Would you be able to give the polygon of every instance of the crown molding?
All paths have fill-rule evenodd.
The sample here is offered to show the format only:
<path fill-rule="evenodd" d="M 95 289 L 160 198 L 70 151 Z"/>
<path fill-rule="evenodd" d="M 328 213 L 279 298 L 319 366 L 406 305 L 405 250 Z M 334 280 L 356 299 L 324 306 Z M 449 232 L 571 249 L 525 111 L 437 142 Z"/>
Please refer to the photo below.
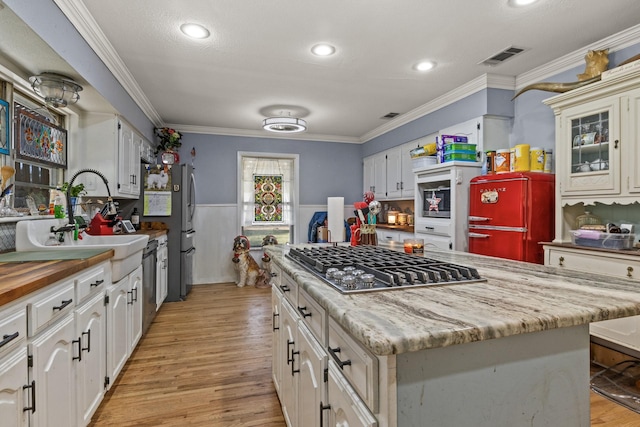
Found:
<path fill-rule="evenodd" d="M 353 143 L 358 144 L 362 142 L 360 138 L 318 134 L 302 132 L 287 134 L 276 134 L 263 130 L 244 130 L 229 128 L 175 124 L 166 124 L 166 126 L 173 128 L 181 132 L 185 132 L 197 134 L 211 134 L 229 136 L 276 139 L 299 140 L 330 142 L 343 143 Z"/>
<path fill-rule="evenodd" d="M 521 74 L 516 77 L 516 89 L 520 89 L 530 84 L 539 82 L 560 73 L 574 68 L 584 64 L 584 58 L 586 53 L 590 50 L 598 50 L 608 48 L 610 53 L 629 47 L 640 42 L 640 24 L 619 33 L 612 35 L 559 58 L 533 70 Z"/>
<path fill-rule="evenodd" d="M 98 25 L 82 2 L 71 0 L 53 0 L 76 29 L 107 67 L 122 86 L 149 119 L 158 127 L 162 126 L 163 122 L 160 116 L 146 96 Z"/>

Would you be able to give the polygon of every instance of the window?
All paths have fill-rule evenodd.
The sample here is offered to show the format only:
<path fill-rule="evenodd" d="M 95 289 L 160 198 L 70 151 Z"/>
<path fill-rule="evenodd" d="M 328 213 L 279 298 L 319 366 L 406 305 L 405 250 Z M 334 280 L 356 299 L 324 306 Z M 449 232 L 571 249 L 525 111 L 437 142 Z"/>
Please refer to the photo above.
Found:
<path fill-rule="evenodd" d="M 50 128 L 48 132 L 52 137 L 56 134 L 63 133 L 65 138 L 63 147 L 66 151 L 66 131 L 64 129 L 64 116 L 51 111 L 45 107 L 40 106 L 16 93 L 14 96 L 12 129 L 14 144 L 15 167 L 14 196 L 13 205 L 19 211 L 27 211 L 27 198 L 31 198 L 39 209 L 47 209 L 49 204 L 49 190 L 62 185 L 66 166 L 66 152 L 50 156 L 38 155 L 43 154 L 44 149 L 26 156 L 20 155 L 19 139 L 15 130 L 17 128 L 15 118 L 22 112 L 34 120 L 39 121 L 43 126 L 50 122 Z M 42 145 L 41 142 L 36 141 L 33 146 Z M 56 140 L 60 138 L 52 138 L 52 145 Z"/>
<path fill-rule="evenodd" d="M 268 235 L 274 235 L 279 244 L 294 243 L 294 228 L 298 202 L 298 155 L 254 153 L 239 153 L 238 157 L 240 214 L 240 222 L 242 233 L 249 239 L 251 247 L 261 247 L 263 238 Z"/>

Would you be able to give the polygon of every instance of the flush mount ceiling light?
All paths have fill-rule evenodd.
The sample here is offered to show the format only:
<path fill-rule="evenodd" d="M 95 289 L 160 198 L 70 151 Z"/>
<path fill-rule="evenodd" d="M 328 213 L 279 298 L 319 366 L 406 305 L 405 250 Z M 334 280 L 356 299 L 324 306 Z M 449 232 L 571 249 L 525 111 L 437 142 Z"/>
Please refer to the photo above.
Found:
<path fill-rule="evenodd" d="M 540 0 L 509 0 L 508 2 L 510 6 L 517 7 L 521 7 L 530 5 Z"/>
<path fill-rule="evenodd" d="M 322 43 L 324 44 L 318 44 L 314 46 L 311 48 L 311 52 L 315 55 L 320 56 L 329 56 L 335 53 L 335 47 L 331 45 Z"/>
<path fill-rule="evenodd" d="M 45 72 L 38 75 L 30 77 L 29 80 L 35 93 L 44 98 L 46 104 L 55 107 L 65 107 L 69 104 L 76 103 L 80 98 L 78 93 L 84 89 L 69 77 L 55 73 Z"/>
<path fill-rule="evenodd" d="M 279 133 L 291 133 L 302 132 L 307 129 L 307 125 L 305 120 L 297 118 L 289 117 L 272 117 L 263 120 L 263 128 L 269 131 Z"/>
<path fill-rule="evenodd" d="M 415 64 L 413 68 L 417 71 L 421 72 L 425 72 L 433 69 L 436 65 L 436 63 L 432 61 L 423 61 L 416 64 Z"/>
<path fill-rule="evenodd" d="M 188 23 L 181 25 L 180 30 L 186 35 L 192 38 L 199 39 L 203 39 L 208 38 L 210 34 L 209 30 L 202 26 L 198 24 Z"/>

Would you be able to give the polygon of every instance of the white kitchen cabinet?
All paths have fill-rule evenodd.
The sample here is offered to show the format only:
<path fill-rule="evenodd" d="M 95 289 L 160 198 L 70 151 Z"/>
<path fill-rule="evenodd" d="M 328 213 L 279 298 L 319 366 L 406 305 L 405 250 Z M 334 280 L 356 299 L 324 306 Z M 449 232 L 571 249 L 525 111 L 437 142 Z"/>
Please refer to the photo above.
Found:
<path fill-rule="evenodd" d="M 299 323 L 297 343 L 298 349 L 294 358 L 294 372 L 297 371 L 298 379 L 298 426 L 317 426 L 322 427 L 320 423 L 320 402 L 326 401 L 326 389 L 324 381 L 324 372 L 326 361 L 326 352 L 306 326 Z"/>
<path fill-rule="evenodd" d="M 140 180 L 141 143 L 143 139 L 131 126 L 117 115 L 106 113 L 86 113 L 81 120 L 81 133 L 83 143 L 70 145 L 69 162 L 69 174 L 71 175 L 81 169 L 92 168 L 103 174 L 108 182 L 111 196 L 121 198 L 138 198 L 140 194 Z M 107 195 L 107 190 L 102 180 L 96 174 L 84 173 L 77 177 L 74 184 L 83 183 L 88 197 L 103 197 Z"/>
<path fill-rule="evenodd" d="M 378 242 L 402 242 L 406 239 L 411 239 L 415 238 L 415 234 L 413 233 L 404 232 L 391 229 L 386 229 L 378 227 L 376 230 Z"/>
<path fill-rule="evenodd" d="M 509 136 L 512 126 L 512 119 L 508 117 L 489 115 L 485 115 L 465 121 L 440 130 L 438 135 L 446 135 L 467 136 L 467 143 L 476 145 L 476 150 L 479 155 L 478 160 L 482 161 L 480 154 L 489 150 L 505 149 L 510 147 Z"/>
<path fill-rule="evenodd" d="M 571 241 L 569 230 L 574 228 L 575 217 L 585 211 L 577 208 L 597 203 L 612 206 L 612 211 L 622 209 L 619 205 L 629 205 L 638 202 L 640 194 L 640 171 L 637 166 L 640 159 L 640 88 L 640 71 L 604 80 L 543 101 L 554 109 L 556 124 L 556 206 L 555 216 L 556 230 L 555 243 Z"/>
<path fill-rule="evenodd" d="M 76 426 L 74 366 L 80 356 L 80 342 L 75 335 L 73 313 L 69 313 L 53 325 L 33 338 L 30 345 L 30 352 L 33 359 L 32 378 L 36 386 L 35 396 L 36 404 L 36 410 L 31 413 L 31 427 L 60 426 Z"/>
<path fill-rule="evenodd" d="M 414 187 L 413 183 L 414 179 L 410 151 L 418 146 L 418 142 L 410 142 L 371 156 L 365 157 L 363 166 L 364 191 L 373 191 L 376 200 L 412 199 L 414 193 Z"/>
<path fill-rule="evenodd" d="M 481 174 L 481 166 L 475 162 L 454 161 L 439 164 L 415 171 L 416 175 L 416 196 L 414 200 L 414 208 L 415 214 L 414 223 L 415 237 L 425 239 L 425 246 L 431 245 L 444 249 L 463 251 L 468 251 L 468 231 L 469 197 L 470 179 Z M 444 197 L 449 197 L 449 214 L 445 215 L 442 210 L 437 216 L 425 216 L 424 212 L 430 212 L 428 206 L 425 208 L 425 191 L 428 195 L 434 191 L 445 191 Z"/>
<path fill-rule="evenodd" d="M 375 165 L 374 156 L 370 156 L 363 159 L 363 194 L 370 191 L 373 192 L 375 185 Z"/>
<path fill-rule="evenodd" d="M 26 345 L 22 345 L 15 350 L 0 357 L 0 418 L 4 427 L 27 427 L 29 424 L 29 415 L 31 412 L 31 406 L 32 399 L 31 394 L 32 386 L 28 380 L 28 357 Z M 25 385 L 30 387 L 24 390 Z"/>
<path fill-rule="evenodd" d="M 82 426 L 87 425 L 103 399 L 105 391 L 104 379 L 106 375 L 106 315 L 103 292 L 98 292 L 88 301 L 76 309 L 76 335 L 80 340 L 80 358 L 76 366 L 77 392 L 77 425 Z"/>
<path fill-rule="evenodd" d="M 162 235 L 157 238 L 158 243 L 156 267 L 156 310 L 158 310 L 168 295 L 168 240 L 166 235 Z"/>
<path fill-rule="evenodd" d="M 373 190 L 375 199 L 378 200 L 383 200 L 387 198 L 387 168 L 386 153 L 380 153 L 373 156 L 374 170 Z"/>
<path fill-rule="evenodd" d="M 128 335 L 130 318 L 129 313 L 129 295 L 128 293 L 130 284 L 127 276 L 118 282 L 108 287 L 106 292 L 107 304 L 107 378 L 106 385 L 108 390 L 113 383 L 124 366 L 129 356 L 129 344 Z"/>
<path fill-rule="evenodd" d="M 376 419 L 363 402 L 359 398 L 348 382 L 341 373 L 339 368 L 333 361 L 329 361 L 328 372 L 328 405 L 323 405 L 323 409 L 328 410 L 328 426 L 332 426 L 339 427 L 343 426 L 356 427 L 377 427 L 378 423 Z"/>
<path fill-rule="evenodd" d="M 130 307 L 129 313 L 130 319 L 128 337 L 129 335 L 129 348 L 128 353 L 130 356 L 142 336 L 142 329 L 143 307 L 144 296 L 142 294 L 143 290 L 142 277 L 143 271 L 141 266 L 140 266 L 129 275 L 130 288 L 129 293 L 130 294 L 128 303 Z"/>
<path fill-rule="evenodd" d="M 271 293 L 272 313 L 272 377 L 276 391 L 280 396 L 281 392 L 281 384 L 283 359 L 281 336 L 281 321 L 280 316 L 282 300 L 282 296 L 281 293 L 276 291 Z"/>
<path fill-rule="evenodd" d="M 640 123 L 640 72 L 636 71 L 629 74 L 616 76 L 543 101 L 554 110 L 556 127 L 556 185 L 555 236 L 553 244 L 545 245 L 545 264 L 567 269 L 591 272 L 636 281 L 640 278 L 640 259 L 624 251 L 602 250 L 572 245 L 570 231 L 575 228 L 576 217 L 589 210 L 589 205 L 597 204 L 606 205 L 610 215 L 615 215 L 616 210 L 622 210 L 625 215 L 629 212 L 624 205 L 630 205 L 638 202 L 640 194 Z M 630 317 L 589 324 L 591 335 L 636 351 L 640 351 L 640 316 Z"/>
<path fill-rule="evenodd" d="M 293 308 L 283 299 L 280 312 L 280 345 L 281 350 L 280 369 L 281 373 L 280 392 L 281 390 L 280 399 L 285 421 L 289 427 L 293 427 L 297 426 L 298 390 L 298 383 L 294 365 L 297 340 L 297 316 Z"/>

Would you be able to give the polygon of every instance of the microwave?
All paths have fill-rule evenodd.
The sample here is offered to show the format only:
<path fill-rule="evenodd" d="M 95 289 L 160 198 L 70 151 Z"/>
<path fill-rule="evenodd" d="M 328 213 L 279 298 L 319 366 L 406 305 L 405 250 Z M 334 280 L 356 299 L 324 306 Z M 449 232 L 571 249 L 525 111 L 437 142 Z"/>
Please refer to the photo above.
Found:
<path fill-rule="evenodd" d="M 445 188 L 440 187 L 436 188 L 422 188 L 422 197 L 423 207 L 422 216 L 427 217 L 450 218 L 451 213 L 450 212 L 451 193 L 450 188 Z"/>

